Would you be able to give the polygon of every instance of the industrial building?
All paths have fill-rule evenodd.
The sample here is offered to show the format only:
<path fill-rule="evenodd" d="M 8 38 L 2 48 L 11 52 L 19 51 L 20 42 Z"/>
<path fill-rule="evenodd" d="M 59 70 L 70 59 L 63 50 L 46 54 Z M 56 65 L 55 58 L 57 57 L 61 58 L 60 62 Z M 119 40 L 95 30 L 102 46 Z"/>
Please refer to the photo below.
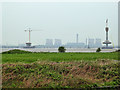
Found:
<path fill-rule="evenodd" d="M 88 47 L 90 48 L 94 48 L 94 39 L 93 38 L 89 38 L 88 41 Z"/>
<path fill-rule="evenodd" d="M 83 43 L 67 43 L 65 46 L 65 47 L 70 48 L 84 48 L 85 46 L 85 44 Z"/>
<path fill-rule="evenodd" d="M 54 46 L 54 47 L 58 47 L 62 45 L 62 43 L 61 39 L 55 39 Z"/>
<path fill-rule="evenodd" d="M 89 38 L 88 41 L 88 46 L 87 43 L 87 38 L 86 40 L 86 44 L 87 48 L 95 48 L 102 47 L 101 40 L 100 38 L 92 39 L 94 38 Z"/>
<path fill-rule="evenodd" d="M 49 47 L 53 47 L 53 39 L 46 39 L 46 43 L 45 46 Z"/>
<path fill-rule="evenodd" d="M 95 43 L 95 45 L 93 46 L 97 47 L 95 48 L 102 47 L 101 40 L 102 39 L 96 38 Z"/>

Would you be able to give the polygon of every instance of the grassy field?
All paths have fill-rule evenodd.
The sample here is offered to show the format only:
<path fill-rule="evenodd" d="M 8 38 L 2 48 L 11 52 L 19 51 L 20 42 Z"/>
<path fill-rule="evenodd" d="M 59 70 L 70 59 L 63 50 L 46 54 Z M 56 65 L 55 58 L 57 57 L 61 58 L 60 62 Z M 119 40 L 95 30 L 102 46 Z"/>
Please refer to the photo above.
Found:
<path fill-rule="evenodd" d="M 3 88 L 89 88 L 107 86 L 111 86 L 120 85 L 120 75 L 119 70 L 120 62 L 114 60 L 118 60 L 118 52 L 106 53 L 39 53 L 23 52 L 23 53 L 20 51 L 10 51 L 12 52 L 7 52 L 3 54 L 2 55 L 2 63 L 3 61 L 2 68 L 2 82 Z"/>
<path fill-rule="evenodd" d="M 96 60 L 100 59 L 99 60 L 103 59 L 118 60 L 118 54 L 117 52 L 113 52 L 111 53 L 31 53 L 15 54 L 3 54 L 2 57 L 2 63 L 6 63 L 8 62 L 13 63 L 18 62 L 31 63 L 37 61 L 56 61 L 54 62 L 69 61 L 67 62 L 72 61 L 79 61 L 83 60 L 84 61 L 89 60 L 87 61 L 93 60 L 91 61 Z"/>

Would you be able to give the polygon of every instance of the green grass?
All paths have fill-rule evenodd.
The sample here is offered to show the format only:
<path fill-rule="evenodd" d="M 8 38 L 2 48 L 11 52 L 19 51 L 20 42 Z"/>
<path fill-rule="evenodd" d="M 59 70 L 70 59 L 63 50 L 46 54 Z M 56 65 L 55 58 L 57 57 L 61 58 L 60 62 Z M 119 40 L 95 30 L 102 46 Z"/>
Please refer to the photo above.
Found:
<path fill-rule="evenodd" d="M 13 63 L 18 62 L 31 63 L 37 61 L 45 61 L 43 60 L 52 61 L 58 62 L 65 61 L 73 61 L 88 60 L 92 60 L 103 59 L 118 60 L 118 54 L 117 52 L 113 52 L 111 53 L 27 53 L 23 54 L 25 53 L 21 54 L 2 54 L 2 63 L 11 62 L 15 62 Z"/>

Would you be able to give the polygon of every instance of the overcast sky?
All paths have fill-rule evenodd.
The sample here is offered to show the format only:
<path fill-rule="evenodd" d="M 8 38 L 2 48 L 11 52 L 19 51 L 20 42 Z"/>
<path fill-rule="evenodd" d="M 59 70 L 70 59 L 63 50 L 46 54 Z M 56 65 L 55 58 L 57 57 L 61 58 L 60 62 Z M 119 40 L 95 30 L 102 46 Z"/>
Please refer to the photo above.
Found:
<path fill-rule="evenodd" d="M 100 38 L 103 42 L 105 39 L 105 20 L 108 19 L 109 24 L 109 40 L 113 42 L 114 45 L 117 45 L 118 41 L 118 8 L 117 3 L 109 2 L 102 2 L 98 3 L 92 2 L 74 2 L 76 3 L 70 2 L 57 2 L 59 3 L 52 2 L 48 2 L 44 3 L 41 2 L 37 3 L 3 3 L 2 10 L 2 20 L 3 40 L 3 44 L 16 45 L 26 43 L 28 40 L 28 32 L 24 32 L 25 29 L 30 28 L 33 30 L 31 34 L 31 42 L 35 45 L 45 44 L 46 39 L 61 39 L 63 44 L 67 43 L 68 42 L 75 42 L 76 40 L 76 35 L 78 32 L 79 36 L 79 42 L 85 42 L 86 38 L 95 38 L 93 39 Z M 40 31 L 33 31 L 35 30 L 42 30 Z"/>

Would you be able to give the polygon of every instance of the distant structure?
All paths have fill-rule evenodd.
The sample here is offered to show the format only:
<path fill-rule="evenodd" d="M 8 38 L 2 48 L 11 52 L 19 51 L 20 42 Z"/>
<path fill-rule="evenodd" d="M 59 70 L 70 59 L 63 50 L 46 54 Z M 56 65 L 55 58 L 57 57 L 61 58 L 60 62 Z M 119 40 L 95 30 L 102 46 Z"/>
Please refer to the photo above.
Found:
<path fill-rule="evenodd" d="M 87 46 L 87 37 L 86 39 L 86 43 L 85 47 L 87 48 L 88 44 Z"/>
<path fill-rule="evenodd" d="M 61 46 L 62 44 L 62 43 L 61 39 L 55 39 L 55 41 L 54 46 L 57 47 Z"/>
<path fill-rule="evenodd" d="M 29 41 L 27 42 L 25 47 L 23 48 L 35 48 L 35 46 L 31 46 L 32 43 L 30 42 L 31 38 L 30 39 L 31 31 L 32 31 L 30 27 L 27 31 L 26 29 L 25 32 L 29 31 L 27 32 L 29 32 Z"/>
<path fill-rule="evenodd" d="M 101 47 L 102 47 L 101 40 L 102 39 L 96 38 L 95 42 L 95 46 L 96 48 Z"/>
<path fill-rule="evenodd" d="M 78 43 L 78 34 L 76 34 L 76 43 Z"/>
<path fill-rule="evenodd" d="M 86 37 L 86 46 L 84 47 L 89 48 L 95 48 L 102 47 L 101 40 L 100 38 L 92 39 L 94 38 L 89 38 L 87 39 Z"/>
<path fill-rule="evenodd" d="M 53 47 L 53 39 L 46 39 L 46 44 L 44 44 L 48 47 Z"/>
<path fill-rule="evenodd" d="M 76 42 L 68 42 L 65 46 L 65 47 L 70 48 L 84 48 L 85 47 L 85 43 L 79 42 L 78 39 L 78 34 L 76 34 Z"/>
<path fill-rule="evenodd" d="M 65 47 L 70 48 L 84 48 L 85 46 L 85 44 L 81 42 L 82 43 L 67 43 L 65 46 Z"/>
<path fill-rule="evenodd" d="M 110 49 L 112 47 L 108 47 L 108 44 L 112 44 L 111 43 L 108 39 L 108 29 L 109 31 L 108 24 L 108 18 L 106 21 L 106 29 L 105 27 L 106 35 L 106 40 L 102 43 L 107 45 L 105 46 L 107 47 L 101 47 L 104 49 L 105 48 L 106 49 Z"/>
<path fill-rule="evenodd" d="M 18 44 L 18 47 L 21 48 L 25 47 L 25 44 Z"/>
<path fill-rule="evenodd" d="M 88 40 L 88 44 L 89 48 L 93 48 L 94 46 L 94 39 L 90 38 Z"/>

